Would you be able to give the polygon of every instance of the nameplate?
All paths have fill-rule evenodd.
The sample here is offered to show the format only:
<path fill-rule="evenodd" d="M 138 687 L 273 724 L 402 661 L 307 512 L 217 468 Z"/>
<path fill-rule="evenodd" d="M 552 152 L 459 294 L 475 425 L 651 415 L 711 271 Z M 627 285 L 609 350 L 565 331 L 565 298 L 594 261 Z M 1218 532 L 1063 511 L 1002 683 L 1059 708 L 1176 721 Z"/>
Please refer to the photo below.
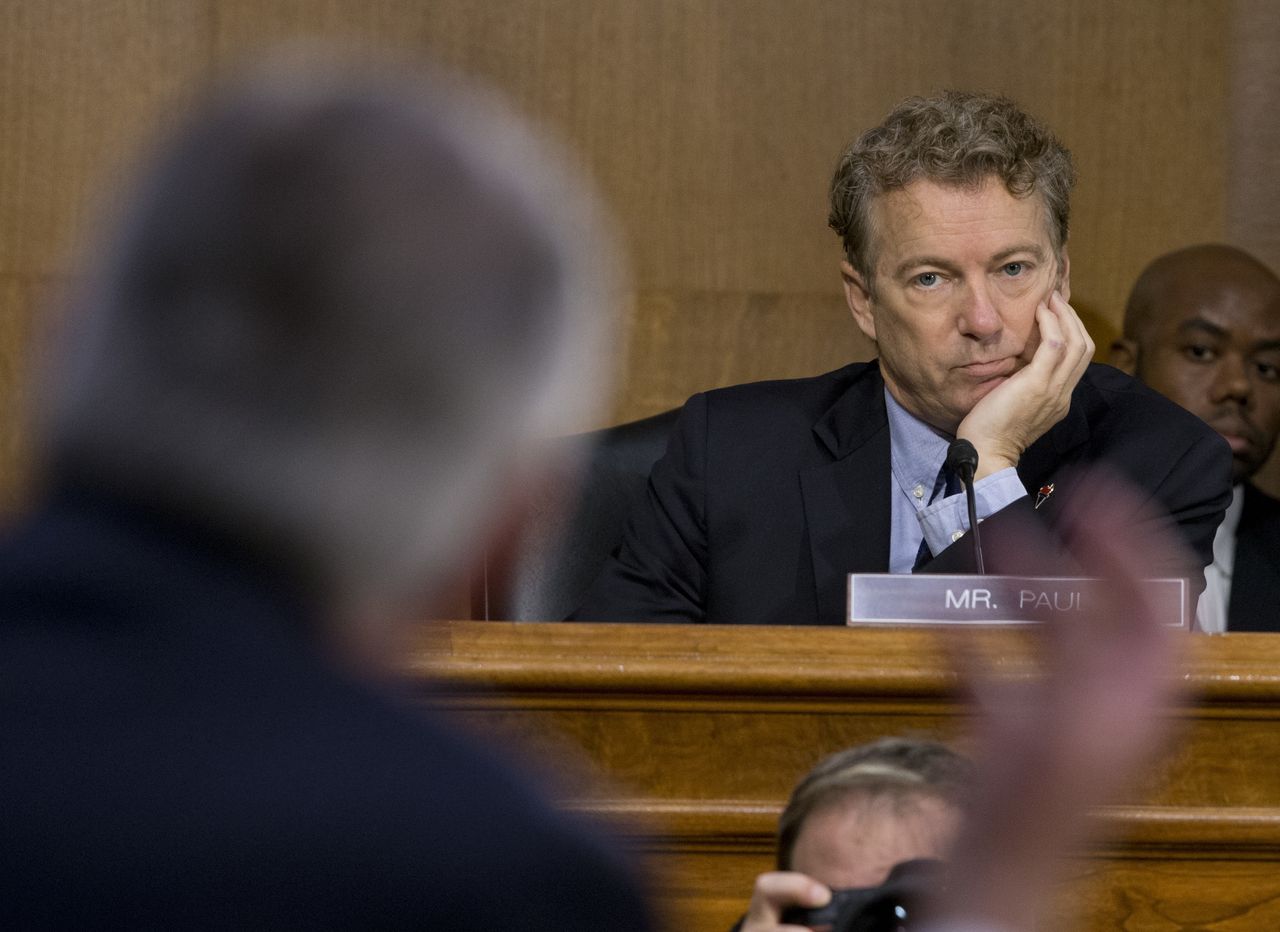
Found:
<path fill-rule="evenodd" d="M 1105 580 L 1089 578 L 907 574 L 849 574 L 847 624 L 917 625 L 922 624 L 998 625 L 1038 623 L 1055 616 L 1105 610 L 1110 588 Z M 1160 616 L 1170 619 L 1170 627 L 1189 629 L 1187 580 L 1178 578 L 1140 580 Z"/>

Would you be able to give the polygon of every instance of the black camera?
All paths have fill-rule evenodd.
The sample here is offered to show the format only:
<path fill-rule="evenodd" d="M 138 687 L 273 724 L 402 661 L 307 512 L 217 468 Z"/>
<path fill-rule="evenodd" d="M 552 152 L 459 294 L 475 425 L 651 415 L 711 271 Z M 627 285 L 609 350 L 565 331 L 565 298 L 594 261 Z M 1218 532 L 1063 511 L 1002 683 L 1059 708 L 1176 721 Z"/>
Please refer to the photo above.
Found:
<path fill-rule="evenodd" d="M 829 903 L 819 908 L 790 908 L 784 911 L 781 918 L 783 923 L 809 927 L 816 932 L 903 932 L 919 926 L 920 912 L 924 900 L 941 892 L 944 880 L 944 863 L 934 859 L 916 859 L 896 864 L 882 885 L 874 887 L 835 890 Z"/>

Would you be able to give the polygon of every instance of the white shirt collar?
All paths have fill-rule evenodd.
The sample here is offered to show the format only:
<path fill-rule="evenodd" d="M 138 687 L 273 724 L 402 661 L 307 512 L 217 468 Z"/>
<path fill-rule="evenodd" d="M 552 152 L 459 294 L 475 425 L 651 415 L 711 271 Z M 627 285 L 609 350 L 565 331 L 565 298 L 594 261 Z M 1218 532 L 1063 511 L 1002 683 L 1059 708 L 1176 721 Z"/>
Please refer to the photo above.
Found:
<path fill-rule="evenodd" d="M 1244 495 L 1244 484 L 1238 484 L 1233 487 L 1233 498 L 1216 533 L 1213 548 L 1213 565 L 1228 578 L 1233 574 L 1236 535 L 1242 512 Z"/>

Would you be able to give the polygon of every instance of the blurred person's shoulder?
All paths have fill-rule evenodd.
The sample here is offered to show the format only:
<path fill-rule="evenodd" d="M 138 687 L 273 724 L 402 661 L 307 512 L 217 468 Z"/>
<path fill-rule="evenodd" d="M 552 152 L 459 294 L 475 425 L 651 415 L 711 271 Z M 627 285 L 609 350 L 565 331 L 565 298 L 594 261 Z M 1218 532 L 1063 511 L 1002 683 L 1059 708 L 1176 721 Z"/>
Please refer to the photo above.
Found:
<path fill-rule="evenodd" d="M 366 681 L 335 665 L 317 642 L 317 620 L 237 553 L 184 525 L 154 520 L 131 508 L 93 498 L 47 509 L 0 543 L 0 720 L 6 737 L 0 794 L 7 812 L 0 850 L 0 926 L 7 928 L 98 926 L 342 926 L 553 929 L 646 928 L 642 900 L 621 855 L 526 785 L 528 776 L 430 713 L 430 697 L 421 681 L 398 687 Z"/>
<path fill-rule="evenodd" d="M 405 918 L 428 917 L 440 928 L 596 929 L 644 929 L 652 927 L 632 866 L 622 852 L 608 843 L 584 820 L 556 809 L 528 770 L 497 756 L 426 709 L 407 706 L 373 692 L 351 703 L 352 713 L 338 732 L 327 734 L 333 751 L 327 758 L 338 799 L 318 810 L 352 866 L 380 845 L 393 883 L 382 890 L 387 905 L 402 905 Z"/>

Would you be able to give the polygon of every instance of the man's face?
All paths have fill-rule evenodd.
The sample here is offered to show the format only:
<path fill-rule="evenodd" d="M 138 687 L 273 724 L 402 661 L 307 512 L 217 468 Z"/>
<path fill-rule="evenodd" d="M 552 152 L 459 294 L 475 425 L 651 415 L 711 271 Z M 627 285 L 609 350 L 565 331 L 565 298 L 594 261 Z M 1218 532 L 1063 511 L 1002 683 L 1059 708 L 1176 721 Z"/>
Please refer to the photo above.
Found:
<path fill-rule="evenodd" d="M 920 858 L 944 859 L 958 831 L 963 816 L 954 806 L 936 797 L 924 794 L 895 795 L 854 793 L 816 810 L 804 820 L 791 852 L 791 869 L 804 873 L 832 888 L 870 887 L 882 884 L 894 866 L 904 861 Z"/>
<path fill-rule="evenodd" d="M 975 189 L 949 187 L 923 179 L 879 197 L 872 206 L 872 260 L 875 264 L 874 296 L 867 289 L 865 279 L 847 263 L 842 263 L 847 301 L 861 330 L 878 344 L 881 371 L 894 398 L 917 417 L 950 434 L 976 403 L 1029 361 L 1040 341 L 1035 312 L 1058 287 L 1069 298 L 1067 259 L 1064 252 L 1061 270 L 1053 249 L 1042 199 L 1036 195 L 1016 199 L 993 177 Z"/>
<path fill-rule="evenodd" d="M 1233 280 L 1207 269 L 1197 280 L 1174 283 L 1159 294 L 1147 327 L 1136 350 L 1136 366 L 1120 366 L 1133 372 L 1140 380 L 1204 420 L 1227 440 L 1233 453 L 1233 482 L 1241 482 L 1262 467 L 1280 435 L 1280 287 L 1257 276 Z"/>

